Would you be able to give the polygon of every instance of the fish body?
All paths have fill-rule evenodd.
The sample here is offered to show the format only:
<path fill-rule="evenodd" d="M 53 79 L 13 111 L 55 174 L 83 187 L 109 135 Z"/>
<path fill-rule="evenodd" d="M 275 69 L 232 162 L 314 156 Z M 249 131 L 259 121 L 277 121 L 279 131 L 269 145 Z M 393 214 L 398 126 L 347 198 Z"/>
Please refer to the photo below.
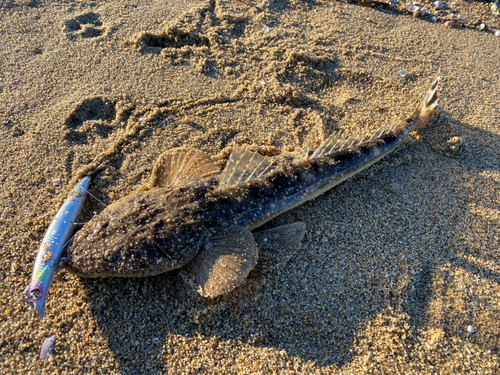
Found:
<path fill-rule="evenodd" d="M 57 270 L 66 245 L 70 240 L 74 230 L 76 220 L 82 208 L 91 177 L 87 176 L 80 181 L 71 194 L 61 207 L 57 214 L 51 223 L 43 239 L 36 258 L 30 282 L 27 288 L 25 295 L 26 300 L 31 307 L 36 309 L 42 319 L 45 312 L 45 305 L 49 289 Z"/>
<path fill-rule="evenodd" d="M 412 116 L 399 124 L 389 126 L 368 137 L 356 138 L 335 134 L 326 139 L 314 152 L 305 148 L 300 155 L 272 159 L 238 148 L 233 151 L 223 173 L 213 176 L 216 169 L 208 156 L 200 151 L 179 149 L 170 150 L 160 157 L 153 172 L 153 182 L 149 188 L 133 193 L 110 205 L 78 233 L 67 255 L 67 268 L 78 275 L 91 277 L 112 276 L 146 276 L 155 275 L 188 265 L 192 283 L 202 295 L 213 297 L 227 292 L 239 284 L 254 266 L 258 256 L 258 249 L 266 246 L 258 240 L 265 237 L 250 232 L 283 212 L 314 198 L 381 159 L 392 151 L 414 130 L 427 122 L 437 104 L 437 88 L 439 81 L 437 77 L 420 105 Z M 298 249 L 304 230 L 303 225 L 293 224 L 265 234 L 275 238 L 284 237 L 280 244 Z"/>

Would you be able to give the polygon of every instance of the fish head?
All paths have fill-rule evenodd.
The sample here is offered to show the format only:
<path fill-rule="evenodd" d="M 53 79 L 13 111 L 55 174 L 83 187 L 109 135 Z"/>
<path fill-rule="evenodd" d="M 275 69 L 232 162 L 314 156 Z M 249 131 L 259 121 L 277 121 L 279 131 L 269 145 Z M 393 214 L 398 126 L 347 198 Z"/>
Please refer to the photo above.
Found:
<path fill-rule="evenodd" d="M 71 272 L 84 277 L 137 277 L 154 275 L 181 267 L 190 262 L 198 252 L 203 242 L 204 234 L 193 218 L 193 205 L 168 193 L 163 189 L 159 192 L 138 192 L 114 202 L 88 223 L 76 234 L 73 242 L 66 252 L 64 267 Z"/>

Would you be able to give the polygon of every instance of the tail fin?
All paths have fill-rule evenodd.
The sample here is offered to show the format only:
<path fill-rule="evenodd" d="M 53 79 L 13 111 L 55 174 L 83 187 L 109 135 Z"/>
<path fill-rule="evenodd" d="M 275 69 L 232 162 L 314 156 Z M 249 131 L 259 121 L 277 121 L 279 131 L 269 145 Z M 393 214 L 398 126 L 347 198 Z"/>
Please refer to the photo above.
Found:
<path fill-rule="evenodd" d="M 428 121 L 434 112 L 438 102 L 437 91 L 440 80 L 439 71 L 431 86 L 416 110 L 411 117 L 404 121 L 393 123 L 381 128 L 372 135 L 363 135 L 359 133 L 348 135 L 341 130 L 333 133 L 323 141 L 311 156 L 309 156 L 309 147 L 316 132 L 322 124 L 316 125 L 312 130 L 300 154 L 296 160 L 297 164 L 346 150 L 353 149 L 366 142 L 370 142 L 378 139 L 384 135 L 392 133 L 400 133 L 408 129 L 412 130 L 423 127 Z"/>
<path fill-rule="evenodd" d="M 433 114 L 438 103 L 437 92 L 438 87 L 440 80 L 439 71 L 438 74 L 434 80 L 431 86 L 414 114 L 411 119 L 416 121 L 414 129 L 418 129 L 424 126 Z"/>

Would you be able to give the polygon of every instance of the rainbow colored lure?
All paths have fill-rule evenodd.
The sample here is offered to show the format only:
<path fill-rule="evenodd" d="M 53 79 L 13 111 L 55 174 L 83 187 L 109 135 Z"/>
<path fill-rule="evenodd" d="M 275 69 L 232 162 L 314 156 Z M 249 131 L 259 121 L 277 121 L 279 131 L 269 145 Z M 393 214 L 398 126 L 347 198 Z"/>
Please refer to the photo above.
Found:
<path fill-rule="evenodd" d="M 86 197 L 87 190 L 90 182 L 90 176 L 86 176 L 75 188 L 72 193 L 65 202 L 50 225 L 43 239 L 37 255 L 30 283 L 23 294 L 32 311 L 36 309 L 41 318 L 44 318 L 45 309 L 45 305 L 49 289 L 54 278 L 56 272 L 59 268 L 59 263 L 65 248 L 71 238 L 75 225 L 75 221 L 81 210 Z"/>

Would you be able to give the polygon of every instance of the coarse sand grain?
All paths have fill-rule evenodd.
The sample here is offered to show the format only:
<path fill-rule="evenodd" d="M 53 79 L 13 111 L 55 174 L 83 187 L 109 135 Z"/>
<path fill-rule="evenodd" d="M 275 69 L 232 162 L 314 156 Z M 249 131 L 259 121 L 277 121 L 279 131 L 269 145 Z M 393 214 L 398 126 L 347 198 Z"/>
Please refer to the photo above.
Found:
<path fill-rule="evenodd" d="M 256 7 L 235 0 L 71 1 L 0 0 L 0 286 L 0 373 L 5 374 L 220 374 L 500 373 L 500 39 L 493 33 L 432 22 L 394 10 L 332 1 L 271 0 L 255 2 Z M 28 310 L 21 294 L 30 278 L 39 243 L 60 205 L 98 155 L 104 156 L 114 168 L 103 171 L 92 183 L 91 192 L 97 199 L 88 198 L 81 221 L 87 221 L 105 205 L 137 189 L 148 180 L 156 157 L 169 148 L 184 146 L 204 150 L 222 167 L 236 144 L 267 155 L 298 151 L 314 125 L 321 124 L 320 139 L 335 130 L 366 131 L 410 115 L 439 69 L 442 77 L 439 109 L 429 125 L 383 161 L 323 195 L 274 219 L 267 227 L 302 221 L 308 228 L 301 251 L 276 272 L 254 271 L 245 284 L 229 295 L 210 300 L 202 298 L 184 284 L 176 272 L 140 279 L 83 279 L 61 270 L 56 276 L 48 298 L 44 320 Z M 487 21 L 490 4 L 458 0 L 452 3 L 466 15 L 482 11 Z M 39 360 L 41 345 L 51 335 L 57 340 L 49 360 Z"/>

